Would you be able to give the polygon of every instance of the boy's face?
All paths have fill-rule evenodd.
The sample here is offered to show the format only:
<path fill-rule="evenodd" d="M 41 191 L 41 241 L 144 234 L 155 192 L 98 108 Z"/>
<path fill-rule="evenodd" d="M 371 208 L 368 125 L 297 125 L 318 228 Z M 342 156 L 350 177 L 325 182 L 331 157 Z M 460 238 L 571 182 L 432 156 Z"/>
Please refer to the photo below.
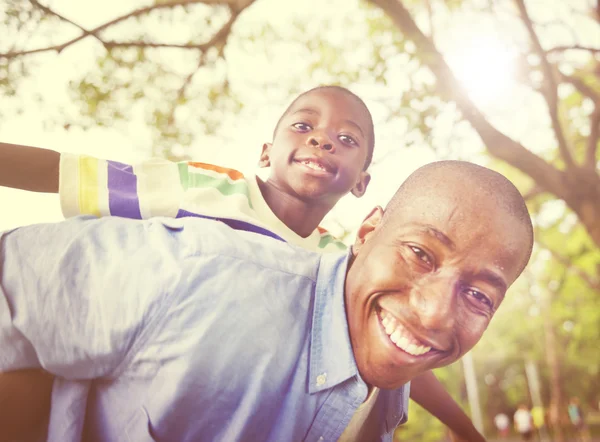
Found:
<path fill-rule="evenodd" d="M 345 289 L 347 315 L 351 339 L 358 368 L 366 382 L 382 388 L 396 388 L 425 371 L 447 365 L 457 360 L 478 342 L 504 297 L 506 290 L 518 276 L 529 255 L 530 235 L 522 222 L 493 203 L 463 192 L 450 198 L 442 197 L 415 196 L 402 212 L 381 224 L 382 209 L 375 209 L 361 226 L 354 249 L 355 258 L 348 271 Z"/>
<path fill-rule="evenodd" d="M 363 170 L 368 151 L 370 120 L 366 110 L 352 97 L 340 91 L 331 89 L 313 91 L 299 98 L 282 118 L 276 131 L 272 144 L 265 144 L 260 162 L 264 166 L 271 165 L 270 183 L 286 193 L 304 200 L 316 201 L 335 204 L 341 197 L 350 191 L 357 196 L 362 196 L 369 181 L 369 174 Z"/>

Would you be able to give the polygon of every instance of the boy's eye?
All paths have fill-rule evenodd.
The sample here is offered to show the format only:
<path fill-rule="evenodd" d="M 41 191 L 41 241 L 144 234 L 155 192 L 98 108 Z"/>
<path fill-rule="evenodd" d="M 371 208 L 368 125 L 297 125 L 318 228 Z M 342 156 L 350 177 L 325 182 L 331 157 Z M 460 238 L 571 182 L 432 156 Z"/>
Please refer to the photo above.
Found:
<path fill-rule="evenodd" d="M 358 146 L 358 142 L 352 137 L 351 136 L 342 134 L 342 135 L 339 136 L 340 141 L 341 141 L 346 144 L 349 144 L 353 146 Z"/>
<path fill-rule="evenodd" d="M 410 245 L 410 248 L 417 257 L 420 260 L 424 262 L 427 266 L 431 268 L 434 266 L 434 262 L 430 255 L 426 252 L 420 248 L 416 246 Z"/>
<path fill-rule="evenodd" d="M 475 289 L 471 288 L 467 288 L 465 291 L 466 295 L 472 299 L 471 303 L 472 302 L 478 305 L 483 305 L 488 308 L 493 309 L 493 303 L 486 295 L 479 291 Z"/>
<path fill-rule="evenodd" d="M 301 122 L 297 122 L 299 123 L 295 123 L 291 126 L 298 130 L 302 132 L 306 132 L 312 129 L 312 128 L 309 124 Z"/>

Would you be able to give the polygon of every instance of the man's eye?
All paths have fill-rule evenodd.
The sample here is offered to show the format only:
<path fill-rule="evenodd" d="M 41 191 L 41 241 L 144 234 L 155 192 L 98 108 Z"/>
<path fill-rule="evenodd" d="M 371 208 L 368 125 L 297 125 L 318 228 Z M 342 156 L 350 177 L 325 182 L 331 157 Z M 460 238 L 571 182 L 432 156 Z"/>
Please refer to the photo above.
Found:
<path fill-rule="evenodd" d="M 291 126 L 298 130 L 302 132 L 306 132 L 312 129 L 312 128 L 309 124 L 300 122 L 296 123 L 295 123 Z"/>
<path fill-rule="evenodd" d="M 466 289 L 466 294 L 470 297 L 477 303 L 482 304 L 492 309 L 493 309 L 493 303 L 486 295 L 479 291 L 474 289 L 470 288 Z"/>
<path fill-rule="evenodd" d="M 341 141 L 346 144 L 349 144 L 353 146 L 358 146 L 358 142 L 352 137 L 348 135 L 343 135 L 343 134 L 339 136 L 340 141 Z"/>
<path fill-rule="evenodd" d="M 419 259 L 425 263 L 430 267 L 433 267 L 433 259 L 424 251 L 420 248 L 415 246 L 409 246 L 413 252 L 417 257 Z"/>

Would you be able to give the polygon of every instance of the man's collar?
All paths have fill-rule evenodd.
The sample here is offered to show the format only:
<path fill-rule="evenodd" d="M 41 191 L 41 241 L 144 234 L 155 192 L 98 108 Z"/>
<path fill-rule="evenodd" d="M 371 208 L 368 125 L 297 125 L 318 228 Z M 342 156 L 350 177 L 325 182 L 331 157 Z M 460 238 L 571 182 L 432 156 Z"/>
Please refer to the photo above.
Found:
<path fill-rule="evenodd" d="M 309 369 L 309 393 L 312 394 L 335 386 L 358 374 L 350 339 L 346 315 L 344 290 L 346 273 L 351 255 L 349 251 L 345 254 L 327 253 L 322 255 L 317 278 L 311 335 Z"/>

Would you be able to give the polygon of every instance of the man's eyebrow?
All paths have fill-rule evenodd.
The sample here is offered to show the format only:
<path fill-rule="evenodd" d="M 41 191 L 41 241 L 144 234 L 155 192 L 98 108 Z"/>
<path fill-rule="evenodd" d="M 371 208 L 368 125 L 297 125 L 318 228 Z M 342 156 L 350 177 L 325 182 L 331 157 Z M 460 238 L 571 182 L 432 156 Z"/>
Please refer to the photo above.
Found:
<path fill-rule="evenodd" d="M 445 234 L 434 227 L 430 225 L 423 225 L 423 229 L 427 234 L 436 239 L 450 249 L 453 250 L 456 248 L 454 242 Z"/>
<path fill-rule="evenodd" d="M 485 269 L 477 273 L 476 277 L 485 281 L 494 286 L 503 294 L 505 293 L 508 287 L 504 279 L 496 273 L 487 269 Z"/>

